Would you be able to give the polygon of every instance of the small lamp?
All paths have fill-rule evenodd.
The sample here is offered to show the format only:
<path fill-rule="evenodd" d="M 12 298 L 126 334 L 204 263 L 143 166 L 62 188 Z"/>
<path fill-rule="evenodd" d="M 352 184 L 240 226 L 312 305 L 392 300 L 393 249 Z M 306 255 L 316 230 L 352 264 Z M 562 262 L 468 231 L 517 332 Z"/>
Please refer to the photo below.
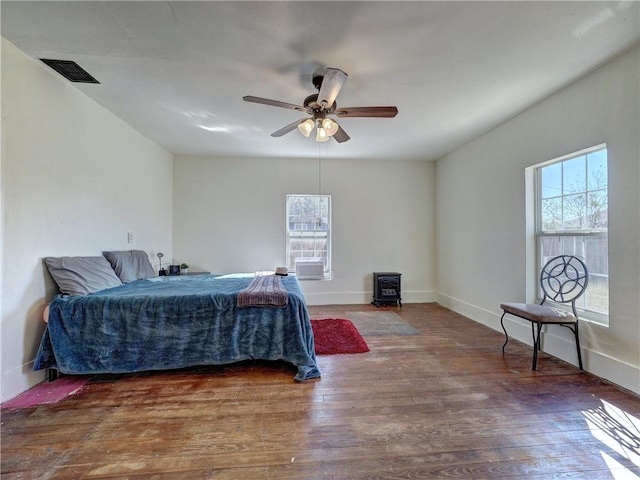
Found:
<path fill-rule="evenodd" d="M 158 251 L 157 256 L 159 260 L 159 276 L 166 276 L 167 274 L 166 270 L 163 268 L 162 267 L 161 260 L 163 257 L 164 256 L 163 253 L 159 252 Z"/>

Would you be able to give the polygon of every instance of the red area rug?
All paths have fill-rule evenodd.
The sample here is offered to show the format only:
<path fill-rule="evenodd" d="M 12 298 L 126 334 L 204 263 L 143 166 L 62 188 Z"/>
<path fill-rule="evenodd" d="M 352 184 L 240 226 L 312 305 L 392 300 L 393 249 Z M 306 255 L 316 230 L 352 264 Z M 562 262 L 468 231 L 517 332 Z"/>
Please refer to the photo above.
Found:
<path fill-rule="evenodd" d="M 2 408 L 25 408 L 43 404 L 54 404 L 72 395 L 79 393 L 90 379 L 86 376 L 62 376 L 52 382 L 45 381 L 33 387 L 14 398 L 2 404 Z"/>
<path fill-rule="evenodd" d="M 351 354 L 368 352 L 369 348 L 366 342 L 352 322 L 346 319 L 321 319 L 317 320 L 311 320 L 315 343 L 315 351 L 317 355 L 346 354 Z"/>

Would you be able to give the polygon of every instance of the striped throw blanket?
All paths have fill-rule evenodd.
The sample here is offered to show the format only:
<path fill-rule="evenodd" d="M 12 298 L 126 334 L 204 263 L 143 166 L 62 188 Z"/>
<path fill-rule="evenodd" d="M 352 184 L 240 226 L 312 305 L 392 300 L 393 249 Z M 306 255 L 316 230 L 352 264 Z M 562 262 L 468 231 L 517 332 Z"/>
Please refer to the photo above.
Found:
<path fill-rule="evenodd" d="M 287 305 L 288 301 L 288 294 L 282 283 L 281 277 L 276 275 L 259 275 L 254 277 L 249 286 L 244 290 L 238 293 L 237 302 L 237 307 L 262 306 L 271 306 L 282 307 Z"/>

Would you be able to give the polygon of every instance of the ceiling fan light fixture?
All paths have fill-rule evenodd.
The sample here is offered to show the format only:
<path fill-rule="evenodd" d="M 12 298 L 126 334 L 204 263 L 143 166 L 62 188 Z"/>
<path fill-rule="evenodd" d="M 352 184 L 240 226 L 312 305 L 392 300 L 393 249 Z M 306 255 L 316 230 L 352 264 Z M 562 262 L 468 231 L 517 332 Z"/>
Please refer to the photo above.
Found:
<path fill-rule="evenodd" d="M 328 141 L 330 137 L 329 136 L 326 131 L 325 128 L 322 127 L 320 123 L 318 125 L 316 137 L 316 141 L 319 142 L 324 142 Z"/>
<path fill-rule="evenodd" d="M 328 118 L 326 118 L 322 120 L 322 126 L 325 130 L 327 135 L 329 136 L 333 136 L 338 130 L 338 123 Z"/>
<path fill-rule="evenodd" d="M 314 123 L 312 119 L 308 119 L 303 122 L 299 123 L 297 127 L 301 134 L 302 134 L 306 137 L 309 137 L 314 127 Z"/>

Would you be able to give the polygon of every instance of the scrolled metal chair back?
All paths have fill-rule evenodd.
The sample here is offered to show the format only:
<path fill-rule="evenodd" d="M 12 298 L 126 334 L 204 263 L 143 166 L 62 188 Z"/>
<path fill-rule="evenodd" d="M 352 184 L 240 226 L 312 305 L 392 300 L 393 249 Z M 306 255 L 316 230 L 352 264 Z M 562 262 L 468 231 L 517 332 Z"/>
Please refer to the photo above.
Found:
<path fill-rule="evenodd" d="M 547 299 L 555 302 L 566 303 L 571 303 L 575 312 L 575 300 L 583 294 L 588 284 L 589 276 L 587 266 L 582 260 L 577 257 L 569 255 L 560 255 L 549 260 L 542 269 L 540 276 L 540 283 L 544 295 L 542 303 Z"/>

